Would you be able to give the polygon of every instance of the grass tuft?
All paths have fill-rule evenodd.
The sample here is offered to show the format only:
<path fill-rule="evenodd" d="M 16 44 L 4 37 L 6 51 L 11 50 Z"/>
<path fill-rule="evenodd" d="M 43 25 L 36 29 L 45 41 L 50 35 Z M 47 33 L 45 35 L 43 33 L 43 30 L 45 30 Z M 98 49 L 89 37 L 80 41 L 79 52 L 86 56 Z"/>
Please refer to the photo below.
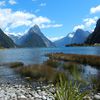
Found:
<path fill-rule="evenodd" d="M 56 88 L 56 92 L 54 96 L 55 96 L 55 100 L 83 100 L 84 97 L 89 94 L 89 91 L 81 92 L 80 91 L 80 85 L 77 85 L 74 81 L 74 84 L 71 80 L 69 81 L 64 78 L 65 77 L 60 76 L 59 80 L 61 80 L 57 83 Z"/>

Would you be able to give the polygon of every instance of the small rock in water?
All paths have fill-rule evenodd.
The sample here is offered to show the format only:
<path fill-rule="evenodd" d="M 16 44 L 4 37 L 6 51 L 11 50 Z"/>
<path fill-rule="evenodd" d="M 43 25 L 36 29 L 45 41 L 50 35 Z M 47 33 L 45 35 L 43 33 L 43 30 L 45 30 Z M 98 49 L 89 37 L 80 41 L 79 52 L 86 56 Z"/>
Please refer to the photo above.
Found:
<path fill-rule="evenodd" d="M 100 93 L 98 93 L 96 94 L 100 96 Z"/>
<path fill-rule="evenodd" d="M 100 100 L 100 95 L 96 94 L 95 96 L 94 94 L 94 100 Z"/>
<path fill-rule="evenodd" d="M 82 99 L 85 100 L 93 100 L 88 96 L 86 96 Z"/>
<path fill-rule="evenodd" d="M 23 95 L 22 95 L 17 98 L 20 100 L 27 100 L 27 98 Z"/>

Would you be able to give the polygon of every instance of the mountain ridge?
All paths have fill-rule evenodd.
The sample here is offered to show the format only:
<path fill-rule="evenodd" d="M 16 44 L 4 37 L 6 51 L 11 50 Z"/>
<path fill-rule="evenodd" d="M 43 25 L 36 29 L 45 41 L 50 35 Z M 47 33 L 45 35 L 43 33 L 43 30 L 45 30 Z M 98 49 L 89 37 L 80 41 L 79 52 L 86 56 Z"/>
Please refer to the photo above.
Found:
<path fill-rule="evenodd" d="M 38 25 L 34 25 L 34 26 L 30 28 L 26 34 L 21 37 L 18 41 L 18 45 L 22 46 L 23 47 L 55 47 L 55 45 L 48 39 L 47 39 L 41 31 Z"/>
<path fill-rule="evenodd" d="M 85 31 L 81 29 L 77 29 L 76 32 L 69 33 L 67 36 L 61 39 L 54 42 L 56 46 L 63 46 L 73 44 L 80 44 L 84 43 L 87 37 L 88 37 L 90 33 L 87 31 Z"/>

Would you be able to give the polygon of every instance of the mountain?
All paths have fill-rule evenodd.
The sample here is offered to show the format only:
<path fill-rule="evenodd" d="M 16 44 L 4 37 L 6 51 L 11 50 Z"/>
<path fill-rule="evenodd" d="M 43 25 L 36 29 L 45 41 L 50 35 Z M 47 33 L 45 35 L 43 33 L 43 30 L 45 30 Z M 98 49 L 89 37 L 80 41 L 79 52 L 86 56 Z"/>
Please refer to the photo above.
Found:
<path fill-rule="evenodd" d="M 0 29 L 0 47 L 8 48 L 12 48 L 15 47 L 15 44 L 11 38 L 9 37 Z"/>
<path fill-rule="evenodd" d="M 28 34 L 26 34 L 19 39 L 18 41 L 18 45 L 22 46 L 23 47 L 54 47 L 55 45 L 49 40 L 45 37 L 38 26 L 39 25 L 34 25 L 34 27 L 30 28 L 28 32 L 26 33 Z"/>
<path fill-rule="evenodd" d="M 76 32 L 70 33 L 65 37 L 61 39 L 54 42 L 56 46 L 63 46 L 73 44 L 81 44 L 85 42 L 87 37 L 88 37 L 90 33 L 87 31 L 85 31 L 81 29 L 77 29 Z"/>
<path fill-rule="evenodd" d="M 73 33 L 69 33 L 67 36 L 61 39 L 54 42 L 56 46 L 59 46 L 57 47 L 61 46 L 65 46 L 67 44 L 71 44 L 72 36 L 73 38 Z"/>
<path fill-rule="evenodd" d="M 20 43 L 18 42 L 21 37 L 21 35 L 17 35 L 17 36 L 11 34 L 7 35 L 13 40 L 15 44 L 16 44 Z"/>
<path fill-rule="evenodd" d="M 75 44 L 73 43 L 78 44 L 83 44 L 86 40 L 90 33 L 90 32 L 82 30 L 83 29 L 77 29 L 76 32 L 75 32 L 71 42 L 71 44 Z"/>
<path fill-rule="evenodd" d="M 90 34 L 86 41 L 86 43 L 90 44 L 99 43 L 100 43 L 100 19 L 99 19 L 96 24 L 96 26 L 92 34 Z"/>

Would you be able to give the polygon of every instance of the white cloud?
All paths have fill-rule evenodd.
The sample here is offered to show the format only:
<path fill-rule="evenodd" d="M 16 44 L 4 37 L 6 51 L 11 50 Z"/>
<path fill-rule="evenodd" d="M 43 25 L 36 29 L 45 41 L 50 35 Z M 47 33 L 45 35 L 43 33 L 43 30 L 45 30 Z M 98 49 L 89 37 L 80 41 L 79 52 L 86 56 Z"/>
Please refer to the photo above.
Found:
<path fill-rule="evenodd" d="M 31 19 L 35 18 L 36 16 L 33 14 L 25 12 L 18 11 L 14 12 L 10 9 L 0 9 L 0 27 L 5 29 L 5 28 L 9 26 L 9 28 L 15 28 L 20 26 L 24 26 L 22 25 L 26 26 L 30 26 L 32 22 L 31 23 Z"/>
<path fill-rule="evenodd" d="M 36 9 L 35 12 L 36 13 L 40 12 L 40 9 Z"/>
<path fill-rule="evenodd" d="M 97 15 L 96 17 L 91 18 L 87 18 L 82 21 L 84 22 L 86 27 L 92 27 L 90 26 L 96 24 L 96 22 L 98 19 Z"/>
<path fill-rule="evenodd" d="M 23 33 L 18 32 L 20 33 L 12 32 L 5 31 L 5 32 L 8 36 L 12 35 L 21 37 L 22 35 L 23 37 Z"/>
<path fill-rule="evenodd" d="M 58 27 L 62 27 L 62 24 L 57 24 L 50 20 L 49 18 L 41 16 L 36 16 L 35 14 L 23 11 L 12 11 L 12 9 L 6 9 L 8 8 L 2 9 L 1 7 L 0 12 L 0 28 L 1 28 L 5 31 L 9 31 L 9 33 L 12 28 L 12 30 L 23 26 L 26 27 L 31 27 L 35 24 L 37 24 L 41 27 L 39 28 L 49 28 Z"/>
<path fill-rule="evenodd" d="M 99 6 L 93 7 L 91 8 L 90 11 L 91 14 L 96 14 L 94 13 L 100 12 L 100 5 L 97 5 Z"/>
<path fill-rule="evenodd" d="M 37 23 L 39 25 L 43 23 L 51 23 L 51 20 L 45 17 L 40 16 L 38 17 L 37 17 L 33 19 L 33 23 Z"/>
<path fill-rule="evenodd" d="M 0 1 L 0 6 L 5 6 L 6 5 L 6 1 Z"/>
<path fill-rule="evenodd" d="M 18 3 L 14 0 L 9 0 L 9 4 L 14 5 Z"/>
<path fill-rule="evenodd" d="M 63 24 L 40 24 L 40 28 L 58 28 L 63 26 Z"/>
<path fill-rule="evenodd" d="M 80 25 L 74 26 L 73 31 L 76 31 L 78 29 L 84 29 L 86 27 L 82 24 Z"/>
<path fill-rule="evenodd" d="M 40 5 L 41 7 L 46 6 L 46 3 L 41 3 Z"/>
<path fill-rule="evenodd" d="M 64 38 L 64 36 L 59 36 L 61 37 L 49 37 L 47 38 L 53 42 L 58 40 Z"/>
<path fill-rule="evenodd" d="M 25 12 L 19 11 L 14 12 L 11 16 L 12 16 L 12 21 L 13 19 L 11 26 L 11 28 L 15 28 L 21 26 L 30 26 L 32 23 L 31 19 L 32 20 L 34 18 L 35 18 L 37 17 L 33 14 Z"/>
<path fill-rule="evenodd" d="M 83 19 L 83 20 L 82 24 L 75 26 L 74 25 L 73 31 L 76 31 L 78 29 L 84 29 L 93 30 L 94 27 L 95 29 L 95 25 L 97 21 L 99 18 L 96 16 L 92 18 L 87 18 Z"/>
<path fill-rule="evenodd" d="M 0 9 L 0 28 L 6 28 L 7 26 L 11 21 L 10 15 L 11 15 L 12 10 L 10 9 Z"/>

